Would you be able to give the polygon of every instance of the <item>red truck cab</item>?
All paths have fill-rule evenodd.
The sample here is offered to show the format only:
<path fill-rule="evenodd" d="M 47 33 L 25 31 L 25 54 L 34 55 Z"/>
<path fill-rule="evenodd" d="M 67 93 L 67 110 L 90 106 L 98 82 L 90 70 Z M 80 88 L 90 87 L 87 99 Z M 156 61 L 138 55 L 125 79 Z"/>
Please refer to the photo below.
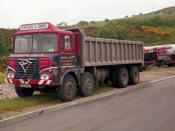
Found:
<path fill-rule="evenodd" d="M 57 87 L 61 85 L 62 79 L 61 75 L 64 75 L 66 69 L 73 70 L 74 67 L 79 65 L 79 60 L 80 50 L 79 46 L 80 40 L 80 33 L 75 31 L 68 31 L 60 29 L 56 27 L 49 23 L 36 23 L 30 24 L 21 25 L 17 31 L 14 35 L 13 40 L 13 53 L 9 57 L 6 77 L 6 81 L 11 84 L 14 84 L 16 91 L 18 95 L 23 97 L 32 95 L 34 90 L 42 90 L 48 87 Z"/>
<path fill-rule="evenodd" d="M 144 50 L 144 60 L 145 66 L 153 65 L 158 66 L 163 66 L 175 63 L 174 52 L 173 54 L 174 49 L 173 51 L 173 46 L 171 45 L 161 45 L 159 46 L 145 47 Z"/>

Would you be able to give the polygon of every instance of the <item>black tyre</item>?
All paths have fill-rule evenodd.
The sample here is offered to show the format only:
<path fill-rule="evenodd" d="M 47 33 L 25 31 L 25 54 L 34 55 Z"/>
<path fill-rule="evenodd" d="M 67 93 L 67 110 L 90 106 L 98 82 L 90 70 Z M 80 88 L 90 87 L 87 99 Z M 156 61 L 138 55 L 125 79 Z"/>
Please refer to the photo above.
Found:
<path fill-rule="evenodd" d="M 115 87 L 119 88 L 123 88 L 127 86 L 128 85 L 129 77 L 128 70 L 125 68 L 119 68 L 121 69 L 116 70 L 118 69 L 115 70 L 113 76 L 112 81 L 112 85 Z"/>
<path fill-rule="evenodd" d="M 131 67 L 131 69 L 129 71 L 129 83 L 133 85 L 138 83 L 140 78 L 139 71 L 138 67 L 134 66 L 135 67 Z"/>
<path fill-rule="evenodd" d="M 92 75 L 90 74 L 92 73 L 86 72 L 81 76 L 80 83 L 80 88 L 79 86 L 80 94 L 83 96 L 88 96 L 93 92 L 94 86 L 94 79 Z"/>
<path fill-rule="evenodd" d="M 65 102 L 66 101 L 70 101 L 76 96 L 77 90 L 77 84 L 73 76 L 69 75 L 67 75 L 64 79 L 61 87 L 57 88 L 57 93 L 60 100 Z"/>
<path fill-rule="evenodd" d="M 15 87 L 16 94 L 20 97 L 25 97 L 32 96 L 34 91 L 33 89 L 29 88 Z"/>

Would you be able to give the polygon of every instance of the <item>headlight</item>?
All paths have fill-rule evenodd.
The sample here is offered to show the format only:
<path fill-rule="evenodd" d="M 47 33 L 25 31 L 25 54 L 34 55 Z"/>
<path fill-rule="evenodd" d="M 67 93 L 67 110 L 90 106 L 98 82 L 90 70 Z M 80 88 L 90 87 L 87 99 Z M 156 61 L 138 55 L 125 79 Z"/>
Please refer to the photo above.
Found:
<path fill-rule="evenodd" d="M 9 72 L 8 74 L 7 72 L 7 78 L 12 79 L 16 76 L 15 75 L 13 72 Z"/>
<path fill-rule="evenodd" d="M 48 74 L 41 74 L 40 77 L 41 80 L 49 80 L 50 78 Z"/>

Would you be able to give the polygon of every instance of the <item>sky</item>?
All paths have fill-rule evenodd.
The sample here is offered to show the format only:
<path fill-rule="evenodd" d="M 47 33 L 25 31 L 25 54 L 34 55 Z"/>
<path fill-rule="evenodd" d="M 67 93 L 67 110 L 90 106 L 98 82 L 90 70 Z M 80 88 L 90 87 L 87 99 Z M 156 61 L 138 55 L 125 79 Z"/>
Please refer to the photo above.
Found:
<path fill-rule="evenodd" d="M 91 21 L 98 21 L 106 19 L 104 18 L 113 19 L 122 18 L 126 16 L 137 15 L 140 13 L 146 13 L 158 10 L 166 7 L 175 6 L 175 0 L 0 0 L 1 7 L 0 8 L 0 28 L 17 28 L 22 24 L 34 23 L 39 22 L 50 22 L 54 24 L 55 25 L 62 22 L 66 22 L 69 24 L 75 24 L 79 22 L 80 20 Z"/>

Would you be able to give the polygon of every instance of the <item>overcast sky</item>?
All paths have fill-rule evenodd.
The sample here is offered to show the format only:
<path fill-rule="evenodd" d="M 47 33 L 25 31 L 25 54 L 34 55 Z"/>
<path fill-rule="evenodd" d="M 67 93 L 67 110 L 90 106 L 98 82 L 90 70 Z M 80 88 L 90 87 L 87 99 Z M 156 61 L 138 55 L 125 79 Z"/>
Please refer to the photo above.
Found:
<path fill-rule="evenodd" d="M 56 25 L 57 24 L 64 21 L 68 23 L 69 24 L 74 24 L 81 20 L 92 21 L 104 20 L 106 18 L 110 19 L 119 18 L 125 17 L 127 15 L 131 16 L 132 14 L 136 15 L 142 12 L 142 13 L 146 13 L 170 6 L 175 6 L 175 0 L 0 0 L 0 27 L 11 28 L 17 28 L 21 24 L 39 22 L 50 22 Z"/>

